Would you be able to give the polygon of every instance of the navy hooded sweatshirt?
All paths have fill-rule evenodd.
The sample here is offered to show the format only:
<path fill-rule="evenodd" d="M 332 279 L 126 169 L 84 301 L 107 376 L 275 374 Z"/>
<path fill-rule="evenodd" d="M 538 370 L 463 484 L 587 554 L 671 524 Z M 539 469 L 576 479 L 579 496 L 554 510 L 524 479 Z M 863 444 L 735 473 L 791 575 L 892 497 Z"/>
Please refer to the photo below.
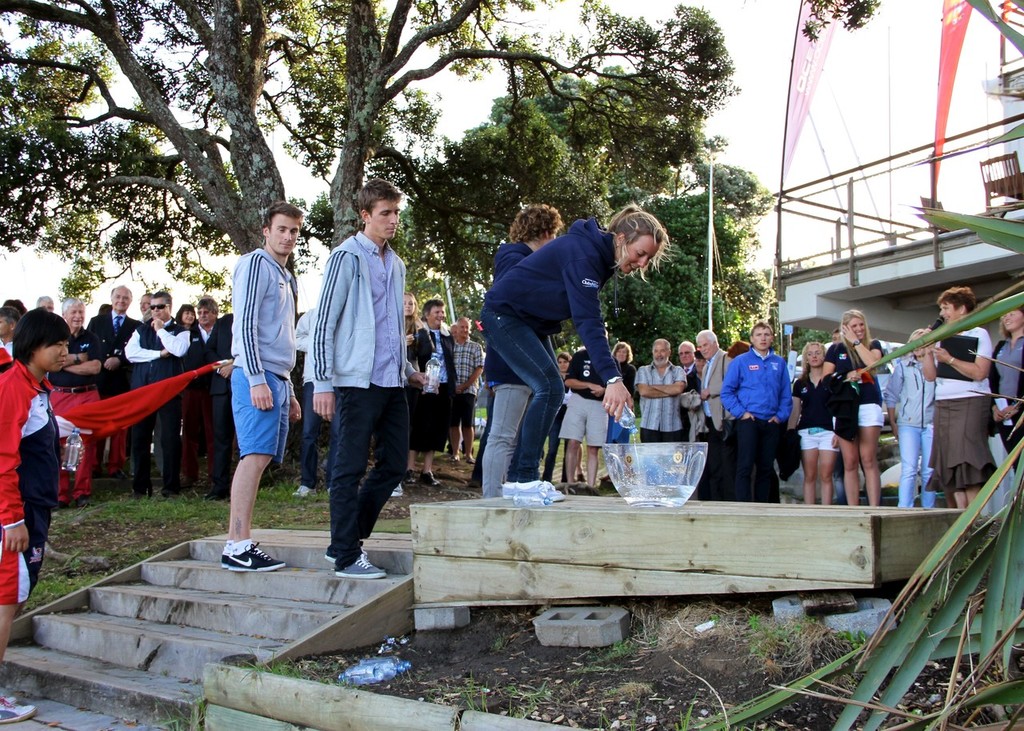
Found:
<path fill-rule="evenodd" d="M 567 232 L 521 261 L 506 272 L 485 295 L 485 305 L 495 312 L 517 316 L 541 336 L 547 336 L 560 331 L 562 321 L 571 318 L 585 346 L 591 355 L 593 365 L 604 381 L 620 375 L 618 366 L 610 353 L 598 295 L 601 288 L 615 272 L 615 254 L 613 236 L 600 228 L 594 218 L 574 222 Z"/>

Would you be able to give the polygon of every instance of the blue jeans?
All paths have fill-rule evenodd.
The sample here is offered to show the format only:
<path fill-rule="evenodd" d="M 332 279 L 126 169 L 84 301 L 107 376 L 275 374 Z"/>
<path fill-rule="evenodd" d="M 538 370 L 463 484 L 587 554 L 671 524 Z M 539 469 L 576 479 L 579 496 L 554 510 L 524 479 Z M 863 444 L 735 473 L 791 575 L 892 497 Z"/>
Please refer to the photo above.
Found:
<path fill-rule="evenodd" d="M 485 306 L 480 315 L 488 345 L 496 351 L 516 374 L 533 391 L 533 397 L 525 413 L 520 436 L 519 453 L 510 466 L 507 477 L 509 482 L 525 482 L 538 480 L 539 466 L 545 440 L 564 398 L 564 386 L 549 339 L 539 336 L 531 327 L 517 317 L 503 313 L 497 313 Z"/>
<path fill-rule="evenodd" d="M 336 555 L 336 569 L 345 568 L 359 558 L 362 540 L 369 536 L 384 505 L 405 474 L 409 440 L 409 413 L 404 389 L 400 387 L 384 388 L 372 384 L 367 388 L 334 388 L 336 407 L 333 423 L 337 425 L 335 457 L 328 482 L 330 494 L 331 555 Z M 367 459 L 372 439 L 375 439 L 374 468 L 366 475 Z"/>
<path fill-rule="evenodd" d="M 899 497 L 898 508 L 913 508 L 918 474 L 920 473 L 922 487 L 921 502 L 923 508 L 934 508 L 936 495 L 934 491 L 925 491 L 924 487 L 928 484 L 933 470 L 929 465 L 933 436 L 933 426 L 929 424 L 926 428 L 898 425 L 898 441 L 901 464 L 901 476 L 899 486 Z"/>
<path fill-rule="evenodd" d="M 319 453 L 318 444 L 320 434 L 324 420 L 313 410 L 314 383 L 307 382 L 303 386 L 302 413 L 301 473 L 300 484 L 315 490 L 318 482 Z M 325 467 L 325 473 L 328 483 L 332 468 L 335 441 L 334 436 L 334 420 L 331 424 L 331 434 Z"/>

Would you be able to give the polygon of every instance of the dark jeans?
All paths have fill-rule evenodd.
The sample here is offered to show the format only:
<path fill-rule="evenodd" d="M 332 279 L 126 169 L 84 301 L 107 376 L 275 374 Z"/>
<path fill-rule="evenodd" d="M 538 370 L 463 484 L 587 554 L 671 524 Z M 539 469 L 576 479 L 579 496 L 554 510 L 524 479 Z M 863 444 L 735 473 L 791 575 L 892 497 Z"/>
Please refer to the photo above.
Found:
<path fill-rule="evenodd" d="M 180 488 L 181 443 L 182 404 L 180 396 L 176 396 L 154 413 L 146 417 L 132 427 L 133 491 L 138 495 L 152 495 L 152 482 L 150 473 L 151 459 L 150 449 L 156 424 L 160 422 L 161 472 L 164 490 L 173 494 L 179 494 Z"/>
<path fill-rule="evenodd" d="M 301 471 L 300 484 L 315 490 L 318 482 L 319 452 L 318 443 L 324 420 L 313 410 L 314 383 L 308 382 L 303 385 L 302 408 L 302 418 Z M 335 440 L 334 426 L 335 420 L 331 424 L 331 434 L 325 467 L 325 476 L 331 475 Z"/>
<path fill-rule="evenodd" d="M 771 487 L 771 476 L 774 471 L 773 465 L 780 435 L 779 425 L 766 420 L 756 419 L 737 419 L 735 423 L 737 442 L 737 462 L 735 484 L 736 501 L 770 503 Z M 751 481 L 753 473 L 753 494 L 751 494 Z"/>
<path fill-rule="evenodd" d="M 683 430 L 675 431 L 664 431 L 640 428 L 640 434 L 641 442 L 648 443 L 682 442 L 686 441 Z"/>
<path fill-rule="evenodd" d="M 540 337 L 530 326 L 514 316 L 495 312 L 485 306 L 480 314 L 488 344 L 504 359 L 506 363 L 532 391 L 533 395 L 522 422 L 519 443 L 519 452 L 510 465 L 507 478 L 511 482 L 526 482 L 538 479 L 540 461 L 545 441 L 564 398 L 564 386 L 549 339 Z"/>
<path fill-rule="evenodd" d="M 230 391 L 224 394 L 216 394 L 212 396 L 212 407 L 214 440 L 212 460 L 213 467 L 211 479 L 212 483 L 212 492 L 224 496 L 230 495 L 231 477 L 231 464 L 235 446 L 235 431 Z"/>
<path fill-rule="evenodd" d="M 336 405 L 334 421 L 337 425 L 336 451 L 328 485 L 330 494 L 331 554 L 337 556 L 336 568 L 341 569 L 350 565 L 360 556 L 362 540 L 370 535 L 381 510 L 404 476 L 409 445 L 409 413 L 404 388 L 382 388 L 372 384 L 367 388 L 334 388 Z M 366 469 L 371 440 L 375 440 L 374 466 L 367 475 Z"/>
<path fill-rule="evenodd" d="M 723 432 L 715 429 L 712 419 L 706 416 L 706 439 L 708 446 L 706 466 L 698 485 L 698 498 L 703 501 L 734 501 L 736 450 L 733 440 L 723 441 Z"/>

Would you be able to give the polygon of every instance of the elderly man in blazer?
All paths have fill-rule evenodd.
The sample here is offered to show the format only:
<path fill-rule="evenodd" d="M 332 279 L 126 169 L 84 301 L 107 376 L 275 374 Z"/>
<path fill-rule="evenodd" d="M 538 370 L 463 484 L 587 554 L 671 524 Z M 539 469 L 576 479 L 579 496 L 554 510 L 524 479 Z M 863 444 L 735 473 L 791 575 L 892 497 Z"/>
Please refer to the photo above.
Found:
<path fill-rule="evenodd" d="M 706 466 L 698 486 L 698 496 L 699 500 L 733 501 L 735 497 L 735 474 L 736 446 L 732 426 L 733 416 L 724 407 L 720 399 L 722 384 L 731 359 L 720 349 L 716 334 L 708 329 L 697 334 L 696 343 L 706 362 L 700 392 L 706 421 L 708 449 Z"/>
<path fill-rule="evenodd" d="M 98 357 L 102 358 L 102 366 L 97 381 L 97 387 L 101 400 L 130 391 L 130 364 L 125 355 L 125 345 L 141 323 L 127 315 L 127 310 L 132 302 L 132 293 L 128 287 L 122 285 L 113 288 L 111 295 L 111 313 L 96 316 L 90 320 L 86 329 L 98 337 L 102 346 Z M 123 470 L 127 457 L 127 429 L 123 429 L 110 438 L 110 447 L 104 472 L 112 477 L 127 478 Z M 96 443 L 97 452 L 95 464 L 103 470 L 102 455 L 104 441 Z"/>

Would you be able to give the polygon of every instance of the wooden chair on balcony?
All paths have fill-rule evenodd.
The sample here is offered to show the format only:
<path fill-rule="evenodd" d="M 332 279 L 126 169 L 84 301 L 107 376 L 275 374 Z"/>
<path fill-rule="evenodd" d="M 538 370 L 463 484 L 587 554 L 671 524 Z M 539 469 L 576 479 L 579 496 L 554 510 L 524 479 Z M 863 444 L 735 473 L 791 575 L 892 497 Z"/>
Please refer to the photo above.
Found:
<path fill-rule="evenodd" d="M 1007 198 L 1016 201 L 1024 201 L 1024 174 L 1022 174 L 1017 153 L 1012 152 L 981 162 L 980 166 L 985 190 L 987 211 L 998 207 L 992 202 L 999 198 Z"/>

